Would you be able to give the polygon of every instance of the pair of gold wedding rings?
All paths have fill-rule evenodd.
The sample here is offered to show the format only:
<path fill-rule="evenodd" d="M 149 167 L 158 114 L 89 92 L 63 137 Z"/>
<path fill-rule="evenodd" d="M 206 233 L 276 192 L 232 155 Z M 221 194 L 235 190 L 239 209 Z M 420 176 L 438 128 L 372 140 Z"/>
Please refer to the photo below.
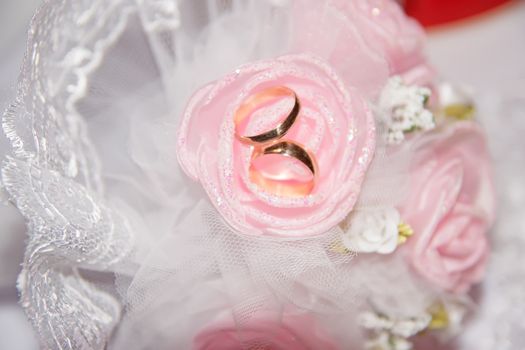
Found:
<path fill-rule="evenodd" d="M 274 86 L 253 94 L 246 98 L 240 105 L 234 114 L 235 136 L 241 142 L 252 147 L 250 171 L 250 180 L 258 186 L 275 195 L 287 197 L 301 197 L 310 194 L 314 188 L 318 173 L 317 162 L 315 156 L 302 145 L 297 142 L 283 138 L 297 121 L 301 109 L 301 105 L 297 94 L 289 88 L 284 86 Z M 272 129 L 253 136 L 242 135 L 241 126 L 254 112 L 267 105 L 284 98 L 293 98 L 294 102 L 292 109 L 285 118 Z M 259 158 L 268 155 L 278 155 L 295 159 L 307 169 L 311 175 L 307 180 L 299 181 L 292 179 L 285 181 L 279 176 L 269 176 L 255 167 L 253 163 Z"/>

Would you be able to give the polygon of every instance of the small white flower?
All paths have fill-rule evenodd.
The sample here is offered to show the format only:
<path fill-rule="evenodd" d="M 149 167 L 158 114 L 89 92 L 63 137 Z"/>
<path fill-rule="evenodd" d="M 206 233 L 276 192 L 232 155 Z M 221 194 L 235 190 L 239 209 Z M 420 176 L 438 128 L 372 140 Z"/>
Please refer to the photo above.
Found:
<path fill-rule="evenodd" d="M 378 112 L 381 123 L 386 126 L 387 130 L 386 138 L 388 143 L 398 143 L 404 140 L 405 133 L 417 130 L 429 130 L 435 127 L 434 117 L 432 113 L 424 107 L 426 102 L 430 96 L 431 92 L 428 88 L 411 85 L 406 85 L 399 76 L 395 76 L 389 79 L 382 91 L 379 99 Z"/>
<path fill-rule="evenodd" d="M 398 225 L 400 222 L 400 216 L 397 210 L 393 208 L 388 208 L 384 209 L 364 210 L 352 213 L 343 226 L 344 231 L 342 239 L 344 246 L 351 251 L 358 252 L 375 252 L 383 254 L 387 254 L 391 253 L 396 249 L 398 241 Z"/>

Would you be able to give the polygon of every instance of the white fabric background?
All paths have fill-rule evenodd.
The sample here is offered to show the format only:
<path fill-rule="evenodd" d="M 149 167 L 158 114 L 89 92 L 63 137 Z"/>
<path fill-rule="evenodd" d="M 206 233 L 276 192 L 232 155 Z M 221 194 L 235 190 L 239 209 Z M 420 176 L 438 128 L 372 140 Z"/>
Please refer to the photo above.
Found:
<path fill-rule="evenodd" d="M 487 15 L 458 24 L 432 30 L 429 35 L 428 54 L 440 73 L 448 80 L 468 85 L 473 89 L 480 100 L 481 113 L 489 113 L 499 121 L 489 123 L 490 127 L 498 126 L 505 127 L 505 118 L 507 113 L 516 113 L 523 121 L 521 128 L 525 127 L 525 13 L 525 2 L 519 2 Z M 20 308 L 16 303 L 15 280 L 23 252 L 25 234 L 23 223 L 16 211 L 12 208 L 1 205 L 0 210 L 0 349 L 24 350 L 37 348 L 32 332 Z M 0 108 L 4 109 L 6 105 L 13 96 L 18 69 L 25 47 L 25 28 L 38 0 L 0 0 Z M 465 336 L 472 341 L 483 332 L 483 327 L 476 325 Z M 515 195 L 519 204 L 520 196 L 525 197 L 522 186 L 517 186 Z M 2 136 L 0 142 L 0 156 L 4 153 L 6 145 Z M 516 149 L 525 151 L 525 137 L 520 144 L 515 144 Z M 496 147 L 505 140 L 495 138 L 492 143 Z M 525 229 L 523 225 L 515 228 L 525 236 Z M 505 220 L 505 212 L 500 212 L 500 222 Z M 525 208 L 516 209 L 523 212 Z M 499 131 L 498 138 L 503 134 Z M 488 312 L 489 306 L 483 312 Z"/>

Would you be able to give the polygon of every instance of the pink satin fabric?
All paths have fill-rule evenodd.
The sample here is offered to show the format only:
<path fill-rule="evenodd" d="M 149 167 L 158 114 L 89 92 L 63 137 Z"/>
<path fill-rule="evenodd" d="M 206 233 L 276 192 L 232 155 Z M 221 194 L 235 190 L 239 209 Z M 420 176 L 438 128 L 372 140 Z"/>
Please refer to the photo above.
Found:
<path fill-rule="evenodd" d="M 365 174 L 375 150 L 375 130 L 374 119 L 363 96 L 342 82 L 330 67 L 320 59 L 309 55 L 290 55 L 271 60 L 252 63 L 241 67 L 233 73 L 202 88 L 191 99 L 184 114 L 178 137 L 178 155 L 180 163 L 188 175 L 201 183 L 217 209 L 228 223 L 240 234 L 287 237 L 303 237 L 323 234 L 342 221 L 352 209 L 358 197 Z M 289 198 L 276 196 L 255 185 L 249 178 L 249 172 L 252 149 L 235 138 L 234 113 L 245 98 L 270 86 L 285 86 L 294 90 L 301 102 L 301 112 L 296 122 L 285 137 L 303 145 L 317 158 L 318 175 L 313 193 L 299 198 Z M 246 134 L 257 134 L 275 125 L 275 118 L 280 116 L 278 104 L 259 109 L 260 115 L 251 119 L 260 120 L 251 124 L 252 130 L 247 130 Z M 282 109 L 289 111 L 289 104 Z"/>
<path fill-rule="evenodd" d="M 381 90 L 387 78 L 393 75 L 401 75 L 408 84 L 430 86 L 435 77 L 435 72 L 426 59 L 424 52 L 425 34 L 423 28 L 415 21 L 407 17 L 395 0 L 329 0 L 325 1 L 311 0 L 304 0 L 295 2 L 295 13 L 293 49 L 302 52 L 311 52 L 326 59 L 342 77 L 346 81 L 373 97 Z"/>
<path fill-rule="evenodd" d="M 447 126 L 438 133 L 430 133 L 421 138 L 414 163 L 411 170 L 411 183 L 409 196 L 400 209 L 402 219 L 414 228 L 414 235 L 410 237 L 406 246 L 406 253 L 411 264 L 417 272 L 436 285 L 448 291 L 459 293 L 467 292 L 472 285 L 482 280 L 489 252 L 487 232 L 495 219 L 495 195 L 489 155 L 484 135 L 480 127 L 473 122 L 458 122 Z"/>
<path fill-rule="evenodd" d="M 311 350 L 315 349 L 332 350 L 339 349 L 326 331 L 322 330 L 312 317 L 307 314 L 293 314 L 286 311 L 283 315 L 276 313 L 260 313 L 240 325 L 235 323 L 230 314 L 225 316 L 220 320 L 203 329 L 194 339 L 193 350 L 238 350 L 249 349 L 282 350 Z"/>

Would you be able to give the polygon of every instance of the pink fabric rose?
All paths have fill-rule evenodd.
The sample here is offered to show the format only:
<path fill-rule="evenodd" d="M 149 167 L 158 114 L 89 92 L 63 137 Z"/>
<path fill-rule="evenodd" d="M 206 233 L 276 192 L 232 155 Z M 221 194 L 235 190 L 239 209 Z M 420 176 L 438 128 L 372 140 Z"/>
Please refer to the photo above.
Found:
<path fill-rule="evenodd" d="M 191 99 L 184 114 L 178 137 L 178 155 L 180 163 L 188 175 L 201 183 L 217 209 L 232 227 L 242 234 L 290 237 L 302 237 L 323 234 L 343 220 L 353 208 L 360 191 L 361 185 L 375 149 L 375 131 L 374 120 L 365 100 L 359 93 L 346 86 L 324 62 L 312 56 L 304 55 L 290 55 L 271 60 L 252 63 L 241 67 L 231 74 L 202 88 Z M 294 91 L 299 99 L 301 107 L 297 120 L 284 138 L 302 145 L 317 159 L 318 175 L 313 192 L 302 197 L 291 198 L 270 193 L 250 180 L 249 171 L 253 149 L 235 138 L 234 114 L 245 99 L 269 87 L 284 86 Z M 258 134 L 275 126 L 278 119 L 291 105 L 284 100 L 266 105 L 253 113 L 246 134 L 252 135 Z"/>
<path fill-rule="evenodd" d="M 359 88 L 372 94 L 378 93 L 388 77 L 394 75 L 401 75 L 406 83 L 429 86 L 436 74 L 428 63 L 423 52 L 425 40 L 424 30 L 416 21 L 406 16 L 399 4 L 393 0 L 330 0 L 326 1 L 310 0 L 296 1 L 294 14 L 295 18 L 294 33 L 294 48 L 299 51 L 306 51 L 320 55 L 333 65 L 339 74 Z"/>
<path fill-rule="evenodd" d="M 385 57 L 389 64 L 391 75 L 401 75 L 407 84 L 428 85 L 434 77 L 435 73 L 426 60 L 424 53 L 425 34 L 423 28 L 414 20 L 406 16 L 403 10 L 395 0 L 355 0 L 353 1 L 344 1 L 346 12 L 358 23 L 366 42 L 373 47 Z"/>
<path fill-rule="evenodd" d="M 236 324 L 230 316 L 209 326 L 194 337 L 193 350 L 235 350 L 254 349 L 277 350 L 311 350 L 315 349 L 332 350 L 338 349 L 334 342 L 325 331 L 320 328 L 312 317 L 307 314 L 295 314 L 286 312 L 282 315 L 275 313 L 260 313 L 242 325 Z"/>
<path fill-rule="evenodd" d="M 414 234 L 408 241 L 406 247 L 409 259 L 415 270 L 432 282 L 446 290 L 459 293 L 467 292 L 472 284 L 481 281 L 489 253 L 489 245 L 486 234 L 494 220 L 495 210 L 495 198 L 490 161 L 484 135 L 480 127 L 472 122 L 459 122 L 448 126 L 439 133 L 433 133 L 423 136 L 416 152 L 416 159 L 412 168 L 410 194 L 400 210 L 402 219 L 412 226 Z"/>

